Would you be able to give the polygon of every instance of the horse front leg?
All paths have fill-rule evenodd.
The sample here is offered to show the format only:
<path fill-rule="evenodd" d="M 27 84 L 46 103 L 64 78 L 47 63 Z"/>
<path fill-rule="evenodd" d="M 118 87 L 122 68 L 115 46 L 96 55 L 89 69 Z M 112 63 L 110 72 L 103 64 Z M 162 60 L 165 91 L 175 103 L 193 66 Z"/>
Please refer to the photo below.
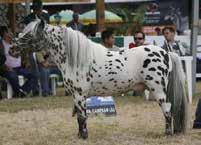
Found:
<path fill-rule="evenodd" d="M 165 118 L 166 123 L 165 126 L 166 127 L 165 134 L 169 135 L 173 135 L 174 132 L 173 127 L 173 119 L 171 111 L 171 104 L 170 102 L 166 102 L 165 99 L 160 99 L 159 101 L 159 105 L 161 108 Z"/>
<path fill-rule="evenodd" d="M 78 137 L 83 139 L 87 139 L 88 137 L 87 122 L 86 104 L 86 97 L 84 96 L 77 96 L 79 95 L 75 96 L 74 100 L 75 106 L 74 104 L 73 115 L 77 114 L 77 120 L 79 129 L 78 132 Z"/>

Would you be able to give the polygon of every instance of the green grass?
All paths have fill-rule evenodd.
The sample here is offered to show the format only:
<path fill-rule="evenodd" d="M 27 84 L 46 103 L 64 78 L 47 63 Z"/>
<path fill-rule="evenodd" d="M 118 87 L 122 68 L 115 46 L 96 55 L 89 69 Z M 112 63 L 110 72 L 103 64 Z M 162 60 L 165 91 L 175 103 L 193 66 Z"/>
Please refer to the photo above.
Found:
<path fill-rule="evenodd" d="M 50 97 L 38 97 L 28 98 L 18 99 L 4 100 L 0 101 L 0 112 L 16 113 L 17 112 L 24 110 L 24 111 L 29 110 L 37 110 L 35 109 L 42 110 L 46 110 L 60 108 L 72 108 L 73 105 L 73 101 L 71 96 L 52 96 Z M 143 103 L 143 100 L 145 100 L 141 97 L 126 96 L 122 96 L 118 97 L 114 97 L 116 105 L 125 105 L 131 103 Z"/>
<path fill-rule="evenodd" d="M 39 109 L 46 110 L 58 108 L 68 108 L 72 106 L 72 97 L 68 96 L 64 96 L 60 97 L 53 96 L 51 97 L 36 97 L 32 98 L 14 99 L 2 101 L 0 101 L 0 112 L 5 112 L 14 113 L 23 110 L 32 110 Z"/>

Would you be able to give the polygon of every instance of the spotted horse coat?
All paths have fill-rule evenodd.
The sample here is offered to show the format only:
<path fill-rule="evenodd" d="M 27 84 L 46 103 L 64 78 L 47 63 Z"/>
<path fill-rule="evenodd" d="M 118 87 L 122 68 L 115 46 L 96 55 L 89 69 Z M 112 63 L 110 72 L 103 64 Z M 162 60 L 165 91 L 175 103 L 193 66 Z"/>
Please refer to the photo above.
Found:
<path fill-rule="evenodd" d="M 182 101 L 181 100 L 186 98 L 185 93 L 180 92 L 185 92 L 184 83 L 184 76 L 179 58 L 175 53 L 168 53 L 161 48 L 160 47 L 151 45 L 141 46 L 134 49 L 123 49 L 120 51 L 110 51 L 102 45 L 95 43 L 90 40 L 82 33 L 63 26 L 60 27 L 48 25 L 38 19 L 27 26 L 15 41 L 16 45 L 15 50 L 19 51 L 30 48 L 34 49 L 35 51 L 43 49 L 49 51 L 61 72 L 63 76 L 65 88 L 74 98 L 74 116 L 76 112 L 79 126 L 79 137 L 84 138 L 88 137 L 87 125 L 86 120 L 87 120 L 86 107 L 86 99 L 88 96 L 97 95 L 105 96 L 112 95 L 117 95 L 128 91 L 139 85 L 142 85 L 149 89 L 161 107 L 163 113 L 166 121 L 166 133 L 174 133 L 173 126 L 177 129 L 176 125 L 174 126 L 173 118 L 177 121 L 173 111 L 178 110 L 173 107 Z M 168 97 L 178 98 L 177 101 L 174 105 Z M 179 133 L 184 127 L 179 127 Z M 181 124 L 182 119 L 178 122 Z M 182 114 L 181 110 L 179 113 Z"/>

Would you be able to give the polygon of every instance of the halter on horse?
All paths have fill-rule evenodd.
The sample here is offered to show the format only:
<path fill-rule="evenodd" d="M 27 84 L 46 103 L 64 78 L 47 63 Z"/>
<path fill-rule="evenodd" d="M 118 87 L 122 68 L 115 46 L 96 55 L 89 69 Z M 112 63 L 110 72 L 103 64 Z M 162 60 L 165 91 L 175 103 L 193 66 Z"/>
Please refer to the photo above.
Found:
<path fill-rule="evenodd" d="M 185 133 L 188 125 L 187 116 L 187 99 L 185 87 L 185 79 L 181 63 L 179 57 L 174 53 L 168 53 L 161 48 L 153 45 L 141 46 L 134 49 L 127 49 L 117 52 L 110 51 L 101 45 L 93 42 L 80 32 L 72 30 L 71 28 L 47 25 L 39 19 L 37 19 L 29 24 L 23 31 L 16 40 L 16 45 L 15 50 L 18 51 L 31 48 L 37 51 L 43 49 L 49 51 L 61 72 L 62 72 L 65 87 L 68 92 L 72 94 L 74 101 L 74 114 L 77 113 L 77 118 L 79 126 L 79 137 L 86 139 L 88 136 L 87 126 L 86 101 L 86 97 L 93 95 L 111 95 L 124 93 L 138 85 L 144 84 L 151 92 L 160 106 L 164 115 L 166 122 L 166 134 Z"/>

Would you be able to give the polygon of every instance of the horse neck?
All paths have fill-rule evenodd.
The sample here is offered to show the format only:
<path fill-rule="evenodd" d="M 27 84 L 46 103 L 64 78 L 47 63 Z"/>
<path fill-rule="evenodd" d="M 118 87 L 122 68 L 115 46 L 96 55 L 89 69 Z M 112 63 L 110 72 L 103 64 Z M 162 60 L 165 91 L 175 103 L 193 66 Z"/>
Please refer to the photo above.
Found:
<path fill-rule="evenodd" d="M 45 50 L 50 53 L 53 60 L 59 68 L 60 69 L 62 69 L 63 61 L 64 61 L 66 56 L 65 51 L 65 49 L 63 41 L 60 43 L 59 44 L 58 39 L 62 39 L 57 37 L 56 36 L 61 32 L 56 31 L 56 29 L 59 29 L 55 26 L 47 25 L 45 29 L 44 28 L 45 34 L 44 32 L 44 37 L 46 41 L 46 43 Z"/>

